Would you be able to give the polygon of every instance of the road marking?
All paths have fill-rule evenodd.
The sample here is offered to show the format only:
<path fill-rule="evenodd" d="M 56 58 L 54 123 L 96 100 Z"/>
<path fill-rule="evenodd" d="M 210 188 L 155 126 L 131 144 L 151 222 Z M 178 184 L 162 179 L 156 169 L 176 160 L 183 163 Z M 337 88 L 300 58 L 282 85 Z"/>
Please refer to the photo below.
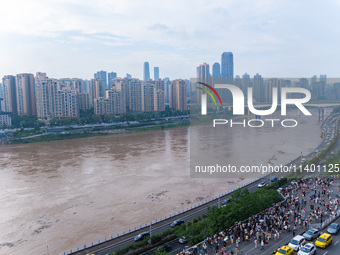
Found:
<path fill-rule="evenodd" d="M 327 254 L 327 250 L 326 252 L 322 255 L 326 255 Z"/>
<path fill-rule="evenodd" d="M 340 241 L 337 241 L 333 244 L 335 245 Z"/>

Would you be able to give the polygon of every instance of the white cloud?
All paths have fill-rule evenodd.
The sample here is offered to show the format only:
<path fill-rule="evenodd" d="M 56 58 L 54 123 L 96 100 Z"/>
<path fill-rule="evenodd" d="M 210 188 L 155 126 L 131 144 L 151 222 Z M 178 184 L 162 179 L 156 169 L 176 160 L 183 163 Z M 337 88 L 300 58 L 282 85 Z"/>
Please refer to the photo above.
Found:
<path fill-rule="evenodd" d="M 271 1 L 267 0 L 257 1 L 205 1 L 201 0 L 197 1 L 117 0 L 30 0 L 13 0 L 0 2 L 0 42 L 0 73 L 5 74 L 24 72 L 46 71 L 51 76 L 57 77 L 74 76 L 90 78 L 94 72 L 101 69 L 118 71 L 119 75 L 123 76 L 128 72 L 142 78 L 142 63 L 149 60 L 151 66 L 159 65 L 162 76 L 190 78 L 195 75 L 195 67 L 203 62 L 213 63 L 220 60 L 220 56 L 223 51 L 234 51 L 235 74 L 259 72 L 267 76 L 309 76 L 313 74 L 326 73 L 332 76 L 337 76 L 339 53 L 337 43 L 339 39 L 338 16 L 340 5 L 338 1 Z"/>

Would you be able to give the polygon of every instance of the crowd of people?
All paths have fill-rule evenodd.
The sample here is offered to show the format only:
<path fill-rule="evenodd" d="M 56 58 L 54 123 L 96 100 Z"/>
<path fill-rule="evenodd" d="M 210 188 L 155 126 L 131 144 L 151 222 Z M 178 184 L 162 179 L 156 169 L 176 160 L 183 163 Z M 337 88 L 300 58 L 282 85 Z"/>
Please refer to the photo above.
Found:
<path fill-rule="evenodd" d="M 256 249 L 264 249 L 270 240 L 275 241 L 279 240 L 281 232 L 292 232 L 292 236 L 295 236 L 297 228 L 309 228 L 311 223 L 321 222 L 336 212 L 339 204 L 339 199 L 332 196 L 333 191 L 330 187 L 334 179 L 307 178 L 292 182 L 281 189 L 280 192 L 283 198 L 282 202 L 276 204 L 264 211 L 251 217 L 245 221 L 236 223 L 232 226 L 211 237 L 209 237 L 200 244 L 178 253 L 182 255 L 187 254 L 197 254 L 198 250 L 202 253 L 206 254 L 211 253 L 226 255 L 230 254 L 237 255 L 243 254 L 239 247 L 240 243 L 244 242 L 253 243 Z M 309 209 L 307 206 L 307 195 L 309 195 Z"/>

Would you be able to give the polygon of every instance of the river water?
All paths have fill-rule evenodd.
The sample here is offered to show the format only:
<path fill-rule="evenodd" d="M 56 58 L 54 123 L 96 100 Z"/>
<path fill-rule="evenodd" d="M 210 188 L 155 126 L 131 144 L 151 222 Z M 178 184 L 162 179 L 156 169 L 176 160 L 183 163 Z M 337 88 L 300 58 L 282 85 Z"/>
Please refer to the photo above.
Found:
<path fill-rule="evenodd" d="M 220 192 L 230 190 L 252 179 L 250 178 L 190 178 L 189 164 L 190 160 L 190 133 L 198 132 L 192 127 L 179 127 L 169 129 L 108 136 L 20 145 L 0 146 L 0 254 L 46 254 L 45 237 L 49 245 L 50 254 L 62 252 L 135 227 L 148 222 L 149 214 L 145 207 L 152 211 L 152 221 L 215 196 Z M 314 110 L 313 116 L 299 120 L 299 126 L 288 130 L 281 136 L 274 129 L 269 129 L 265 132 L 257 132 L 255 136 L 263 142 L 253 146 L 241 146 L 249 143 L 249 129 L 233 129 L 232 137 L 237 138 L 227 141 L 229 148 L 234 148 L 235 152 L 229 155 L 231 160 L 245 154 L 249 163 L 264 161 L 273 164 L 286 163 L 300 154 L 310 152 L 320 141 L 320 124 L 317 120 L 318 113 Z"/>

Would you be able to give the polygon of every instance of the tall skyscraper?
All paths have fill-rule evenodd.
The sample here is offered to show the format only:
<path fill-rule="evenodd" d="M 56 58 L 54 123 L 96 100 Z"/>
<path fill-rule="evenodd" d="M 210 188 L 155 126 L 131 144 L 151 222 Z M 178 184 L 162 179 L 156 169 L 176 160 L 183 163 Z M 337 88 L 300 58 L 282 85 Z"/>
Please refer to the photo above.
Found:
<path fill-rule="evenodd" d="M 132 112 L 142 112 L 142 82 L 138 79 L 130 79 L 129 82 L 129 110 Z"/>
<path fill-rule="evenodd" d="M 84 91 L 88 93 L 90 93 L 91 82 L 88 80 L 82 80 L 82 91 Z"/>
<path fill-rule="evenodd" d="M 146 81 L 150 79 L 149 63 L 150 62 L 144 62 L 143 76 L 143 80 Z"/>
<path fill-rule="evenodd" d="M 221 78 L 221 71 L 220 64 L 216 62 L 216 63 L 213 64 L 212 73 L 213 73 L 212 76 L 214 78 Z"/>
<path fill-rule="evenodd" d="M 169 91 L 170 79 L 169 77 L 165 77 L 164 79 L 165 93 L 165 102 L 166 104 L 169 103 Z"/>
<path fill-rule="evenodd" d="M 65 117 L 78 117 L 79 115 L 79 105 L 78 100 L 79 98 L 78 93 L 78 89 L 69 86 L 61 89 L 57 91 L 57 98 L 55 108 L 54 117 L 64 118 Z"/>
<path fill-rule="evenodd" d="M 221 77 L 224 78 L 233 78 L 234 76 L 234 69 L 233 56 L 232 52 L 224 52 L 221 57 Z"/>
<path fill-rule="evenodd" d="M 169 107 L 173 109 L 180 110 L 182 111 L 187 110 L 187 90 L 185 81 L 180 79 L 178 79 L 171 82 L 169 90 Z"/>
<path fill-rule="evenodd" d="M 327 76 L 325 73 L 324 75 L 320 75 L 320 79 L 319 84 L 320 88 L 319 92 L 320 90 L 319 95 L 319 100 L 321 99 L 325 99 L 325 90 L 327 82 Z"/>
<path fill-rule="evenodd" d="M 154 67 L 154 80 L 157 81 L 155 80 L 159 79 L 159 67 Z"/>
<path fill-rule="evenodd" d="M 150 112 L 155 111 L 155 99 L 156 99 L 155 95 L 156 91 L 156 86 L 154 81 L 150 80 L 142 84 L 142 111 L 145 112 Z M 157 101 L 156 102 L 157 104 Z"/>
<path fill-rule="evenodd" d="M 92 94 L 92 98 L 105 97 L 106 93 L 105 92 L 105 84 L 103 80 L 101 79 L 91 79 Z"/>
<path fill-rule="evenodd" d="M 4 107 L 3 111 L 6 112 L 8 112 L 17 113 L 17 109 L 16 94 L 15 80 L 14 76 L 10 75 L 7 75 L 3 77 L 3 103 Z"/>
<path fill-rule="evenodd" d="M 126 113 L 127 109 L 129 106 L 129 79 L 127 78 L 115 78 L 113 84 L 113 88 L 117 89 L 115 90 L 117 91 L 121 91 L 121 114 L 122 114 Z"/>
<path fill-rule="evenodd" d="M 35 85 L 36 101 L 37 115 L 38 119 L 45 119 L 48 117 L 49 109 L 48 95 L 47 84 L 46 85 L 47 78 L 46 73 L 37 72 L 35 78 Z"/>
<path fill-rule="evenodd" d="M 78 94 L 78 106 L 79 110 L 81 110 L 85 111 L 92 108 L 93 104 L 93 100 L 91 100 L 91 98 L 90 93 L 84 91 Z"/>
<path fill-rule="evenodd" d="M 113 85 L 113 84 L 112 80 L 116 78 L 117 77 L 117 73 L 115 72 L 109 72 L 108 75 L 108 89 L 111 89 Z"/>
<path fill-rule="evenodd" d="M 263 82 L 263 78 L 257 73 L 258 74 L 254 75 L 253 88 L 253 98 L 255 98 L 256 102 L 262 102 L 264 101 L 264 97 L 260 98 L 262 97 L 260 96 L 264 94 L 264 91 L 263 86 L 264 86 Z"/>
<path fill-rule="evenodd" d="M 210 78 L 210 69 L 209 64 L 205 63 L 202 64 L 197 67 L 196 76 L 198 79 L 203 80 L 207 78 Z"/>
<path fill-rule="evenodd" d="M 247 95 L 247 91 L 248 87 L 251 87 L 250 75 L 246 73 L 242 76 L 241 86 L 242 92 L 243 90 L 244 95 Z"/>
<path fill-rule="evenodd" d="M 34 77 L 33 74 L 24 73 L 22 74 L 17 74 L 15 78 L 16 87 L 16 91 L 17 111 L 18 115 L 25 115 L 32 116 L 36 115 L 36 106 Z"/>
<path fill-rule="evenodd" d="M 108 89 L 107 76 L 107 72 L 102 70 L 94 74 L 94 78 L 96 79 L 100 79 L 103 80 L 105 87 L 105 89 Z"/>

